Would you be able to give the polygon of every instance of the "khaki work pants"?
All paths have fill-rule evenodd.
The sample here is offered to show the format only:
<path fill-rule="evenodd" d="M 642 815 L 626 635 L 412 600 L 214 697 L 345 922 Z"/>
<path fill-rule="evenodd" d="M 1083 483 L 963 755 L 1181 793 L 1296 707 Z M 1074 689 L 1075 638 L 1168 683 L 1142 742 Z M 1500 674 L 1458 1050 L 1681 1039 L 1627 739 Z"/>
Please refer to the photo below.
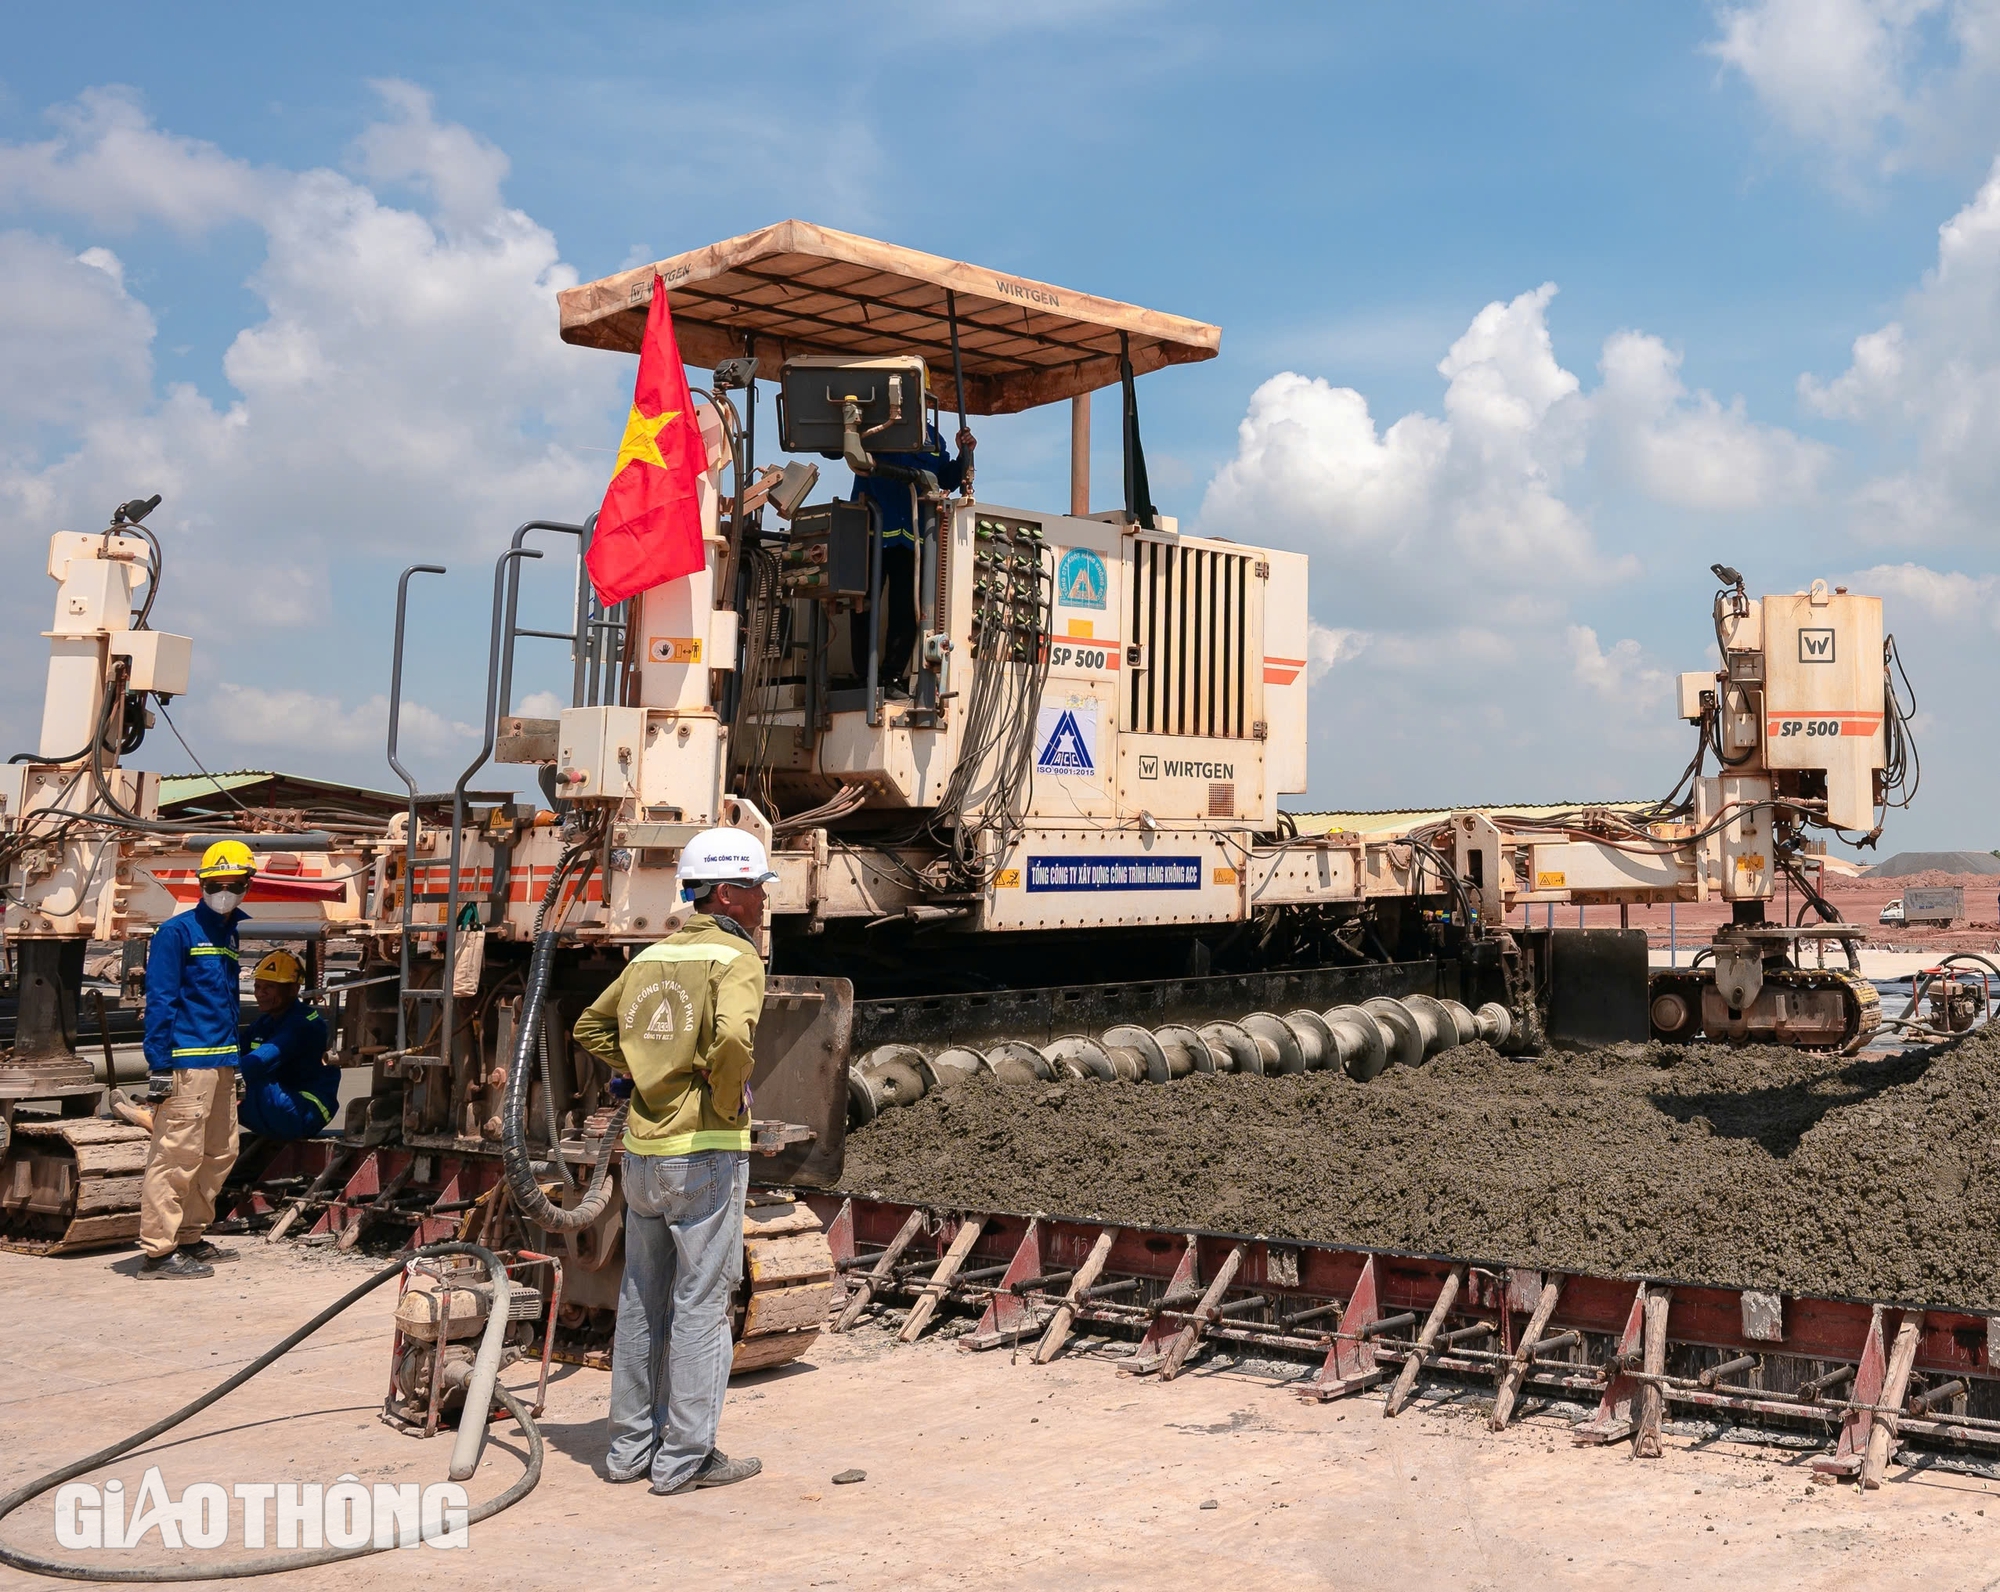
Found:
<path fill-rule="evenodd" d="M 169 1096 L 156 1107 L 151 1150 L 142 1185 L 141 1244 L 146 1256 L 162 1259 L 180 1245 L 199 1242 L 214 1217 L 215 1200 L 237 1155 L 236 1069 L 232 1067 L 175 1070 Z"/>

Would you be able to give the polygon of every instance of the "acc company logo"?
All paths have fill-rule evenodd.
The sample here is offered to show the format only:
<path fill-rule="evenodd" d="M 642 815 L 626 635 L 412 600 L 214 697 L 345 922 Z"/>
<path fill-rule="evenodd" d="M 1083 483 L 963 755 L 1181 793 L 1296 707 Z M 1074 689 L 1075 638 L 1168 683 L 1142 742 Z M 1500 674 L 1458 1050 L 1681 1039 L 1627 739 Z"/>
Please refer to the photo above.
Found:
<path fill-rule="evenodd" d="M 1057 578 L 1057 600 L 1060 606 L 1099 609 L 1106 609 L 1107 577 L 1105 562 L 1096 551 L 1086 548 L 1072 548 L 1065 551 L 1059 563 Z"/>

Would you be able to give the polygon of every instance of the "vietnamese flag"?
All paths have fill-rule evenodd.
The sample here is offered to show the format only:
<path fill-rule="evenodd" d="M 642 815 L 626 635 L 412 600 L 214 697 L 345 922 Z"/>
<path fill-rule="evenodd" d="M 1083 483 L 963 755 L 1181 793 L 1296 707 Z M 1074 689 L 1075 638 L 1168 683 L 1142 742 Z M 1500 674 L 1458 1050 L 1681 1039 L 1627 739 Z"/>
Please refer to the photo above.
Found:
<path fill-rule="evenodd" d="M 673 330 L 665 286 L 656 272 L 630 415 L 587 556 L 587 568 L 600 601 L 607 607 L 647 589 L 698 572 L 706 563 L 697 482 L 707 467 L 706 449 Z"/>

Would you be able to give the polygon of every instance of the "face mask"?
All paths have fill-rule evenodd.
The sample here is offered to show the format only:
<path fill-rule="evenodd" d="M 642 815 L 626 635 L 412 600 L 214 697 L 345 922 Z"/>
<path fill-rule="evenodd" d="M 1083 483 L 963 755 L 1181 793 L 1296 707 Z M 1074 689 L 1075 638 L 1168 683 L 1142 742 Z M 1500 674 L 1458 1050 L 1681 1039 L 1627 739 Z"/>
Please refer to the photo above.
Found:
<path fill-rule="evenodd" d="M 206 892 L 203 898 L 206 904 L 219 915 L 226 916 L 235 910 L 243 899 L 243 892 L 224 890 L 218 891 Z"/>

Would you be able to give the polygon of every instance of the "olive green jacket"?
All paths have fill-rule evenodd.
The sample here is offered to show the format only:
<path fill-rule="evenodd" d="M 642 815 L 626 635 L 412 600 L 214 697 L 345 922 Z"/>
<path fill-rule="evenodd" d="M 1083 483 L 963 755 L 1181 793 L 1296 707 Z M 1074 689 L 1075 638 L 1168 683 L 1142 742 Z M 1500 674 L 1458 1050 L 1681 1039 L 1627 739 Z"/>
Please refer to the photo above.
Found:
<path fill-rule="evenodd" d="M 749 1150 L 751 1125 L 744 1092 L 752 1070 L 754 1035 L 763 1002 L 765 972 L 756 949 L 713 916 L 696 913 L 678 933 L 639 952 L 574 1025 L 574 1040 L 634 1083 L 624 1142 L 627 1154 L 681 1156 L 705 1150 Z"/>

